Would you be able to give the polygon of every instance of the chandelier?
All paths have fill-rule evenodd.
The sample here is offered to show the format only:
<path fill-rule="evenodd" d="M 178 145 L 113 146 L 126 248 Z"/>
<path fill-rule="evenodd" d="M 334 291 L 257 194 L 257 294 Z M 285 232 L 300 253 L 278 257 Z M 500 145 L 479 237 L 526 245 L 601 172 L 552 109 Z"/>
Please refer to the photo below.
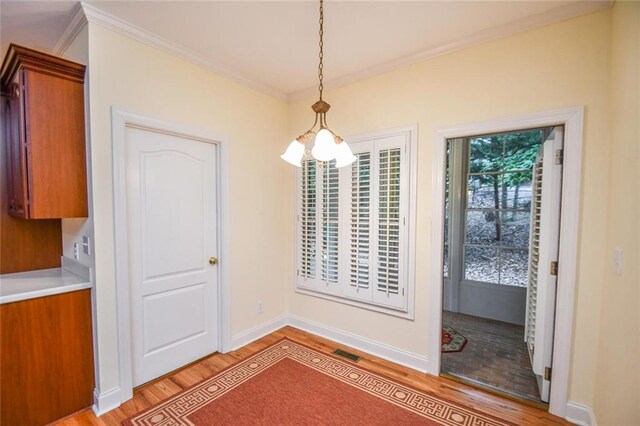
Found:
<path fill-rule="evenodd" d="M 319 100 L 310 107 L 315 113 L 315 122 L 311 128 L 291 142 L 281 158 L 295 166 L 301 167 L 303 158 L 307 158 L 312 157 L 319 161 L 330 161 L 335 159 L 335 167 L 341 167 L 346 166 L 354 162 L 356 159 L 347 143 L 339 136 L 334 133 L 327 125 L 326 114 L 330 108 L 329 104 L 323 100 L 323 25 L 324 19 L 323 0 L 320 0 L 319 37 L 319 64 L 318 68 L 319 88 Z M 310 151 L 306 145 L 313 139 L 314 141 L 313 147 Z M 316 132 L 316 126 L 319 126 Z"/>

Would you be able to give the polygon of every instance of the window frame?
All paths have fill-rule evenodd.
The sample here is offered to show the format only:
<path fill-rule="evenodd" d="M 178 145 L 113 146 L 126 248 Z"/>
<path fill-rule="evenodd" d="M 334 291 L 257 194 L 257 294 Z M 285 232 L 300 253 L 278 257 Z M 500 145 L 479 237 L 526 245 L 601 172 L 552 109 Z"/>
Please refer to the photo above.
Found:
<path fill-rule="evenodd" d="M 301 233 L 300 226 L 302 177 L 301 168 L 296 171 L 295 194 L 296 215 L 294 236 L 295 242 L 294 292 L 386 314 L 407 319 L 414 319 L 415 292 L 416 226 L 416 212 L 417 154 L 418 124 L 356 135 L 345 138 L 355 153 L 362 151 L 358 145 L 368 142 L 393 137 L 403 137 L 405 150 L 402 166 L 406 169 L 406 179 L 401 183 L 407 186 L 405 193 L 407 198 L 400 206 L 405 222 L 406 231 L 403 231 L 405 252 L 401 260 L 405 295 L 402 307 L 389 307 L 371 300 L 364 300 L 348 297 L 342 286 L 348 286 L 350 265 L 348 251 L 350 236 L 350 219 L 342 213 L 351 207 L 351 178 L 352 168 L 349 166 L 339 169 L 340 176 L 339 195 L 339 228 L 341 244 L 338 250 L 339 268 L 339 274 L 338 285 L 323 289 L 317 285 L 320 271 L 317 269 L 315 281 L 299 276 L 299 268 L 301 260 Z M 373 224 L 377 221 L 372 217 L 371 226 L 371 234 L 378 231 Z M 372 158 L 379 148 L 371 149 Z M 371 280 L 371 289 L 376 284 Z M 317 239 L 321 239 L 321 233 L 318 233 Z M 319 201 L 317 208 L 322 208 Z M 317 172 L 317 178 L 322 175 Z M 371 190 L 373 191 L 373 178 Z M 319 199 L 323 196 L 320 192 Z M 373 217 L 373 205 L 371 213 Z"/>

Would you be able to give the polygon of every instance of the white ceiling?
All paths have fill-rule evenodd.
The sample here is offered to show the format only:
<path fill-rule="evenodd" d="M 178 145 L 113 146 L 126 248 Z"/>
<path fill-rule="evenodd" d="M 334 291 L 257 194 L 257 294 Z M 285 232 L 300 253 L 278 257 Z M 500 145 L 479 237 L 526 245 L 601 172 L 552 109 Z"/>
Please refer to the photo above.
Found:
<path fill-rule="evenodd" d="M 314 1 L 101 1 L 88 4 L 170 42 L 196 56 L 203 58 L 216 69 L 270 92 L 285 95 L 295 94 L 317 85 L 318 31 L 318 4 Z M 571 0 L 451 1 L 326 1 L 325 6 L 325 81 L 344 82 L 389 69 L 446 50 L 540 26 L 606 6 L 610 2 L 597 0 Z M 0 2 L 2 55 L 10 41 L 44 50 L 52 50 L 73 14 L 76 2 L 58 1 L 7 1 Z"/>

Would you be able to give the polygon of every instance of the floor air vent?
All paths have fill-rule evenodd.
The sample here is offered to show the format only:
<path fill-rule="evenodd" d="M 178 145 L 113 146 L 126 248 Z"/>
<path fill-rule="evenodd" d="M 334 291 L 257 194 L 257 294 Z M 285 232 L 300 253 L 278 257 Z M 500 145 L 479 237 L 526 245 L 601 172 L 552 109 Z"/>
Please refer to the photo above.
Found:
<path fill-rule="evenodd" d="M 339 356 L 347 359 L 353 362 L 358 362 L 361 358 L 361 357 L 346 351 L 340 349 L 336 349 L 333 353 Z"/>

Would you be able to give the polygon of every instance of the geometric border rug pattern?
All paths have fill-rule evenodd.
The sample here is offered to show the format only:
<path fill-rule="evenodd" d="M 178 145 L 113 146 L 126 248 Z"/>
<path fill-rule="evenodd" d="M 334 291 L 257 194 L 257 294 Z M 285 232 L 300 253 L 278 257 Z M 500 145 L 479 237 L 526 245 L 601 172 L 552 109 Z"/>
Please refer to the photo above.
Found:
<path fill-rule="evenodd" d="M 424 424 L 432 424 L 452 426 L 485 426 L 510 425 L 511 423 L 446 400 L 432 393 L 419 390 L 330 355 L 319 352 L 304 345 L 285 338 L 248 358 L 230 366 L 211 377 L 148 409 L 131 417 L 122 423 L 128 426 L 195 426 L 187 417 L 210 404 L 215 404 L 216 400 L 254 378 L 284 359 L 292 360 L 361 391 L 367 393 L 418 415 L 424 419 Z"/>
<path fill-rule="evenodd" d="M 442 353 L 448 353 L 461 352 L 464 348 L 468 342 L 467 338 L 451 327 L 447 325 L 443 324 L 442 327 Z"/>

